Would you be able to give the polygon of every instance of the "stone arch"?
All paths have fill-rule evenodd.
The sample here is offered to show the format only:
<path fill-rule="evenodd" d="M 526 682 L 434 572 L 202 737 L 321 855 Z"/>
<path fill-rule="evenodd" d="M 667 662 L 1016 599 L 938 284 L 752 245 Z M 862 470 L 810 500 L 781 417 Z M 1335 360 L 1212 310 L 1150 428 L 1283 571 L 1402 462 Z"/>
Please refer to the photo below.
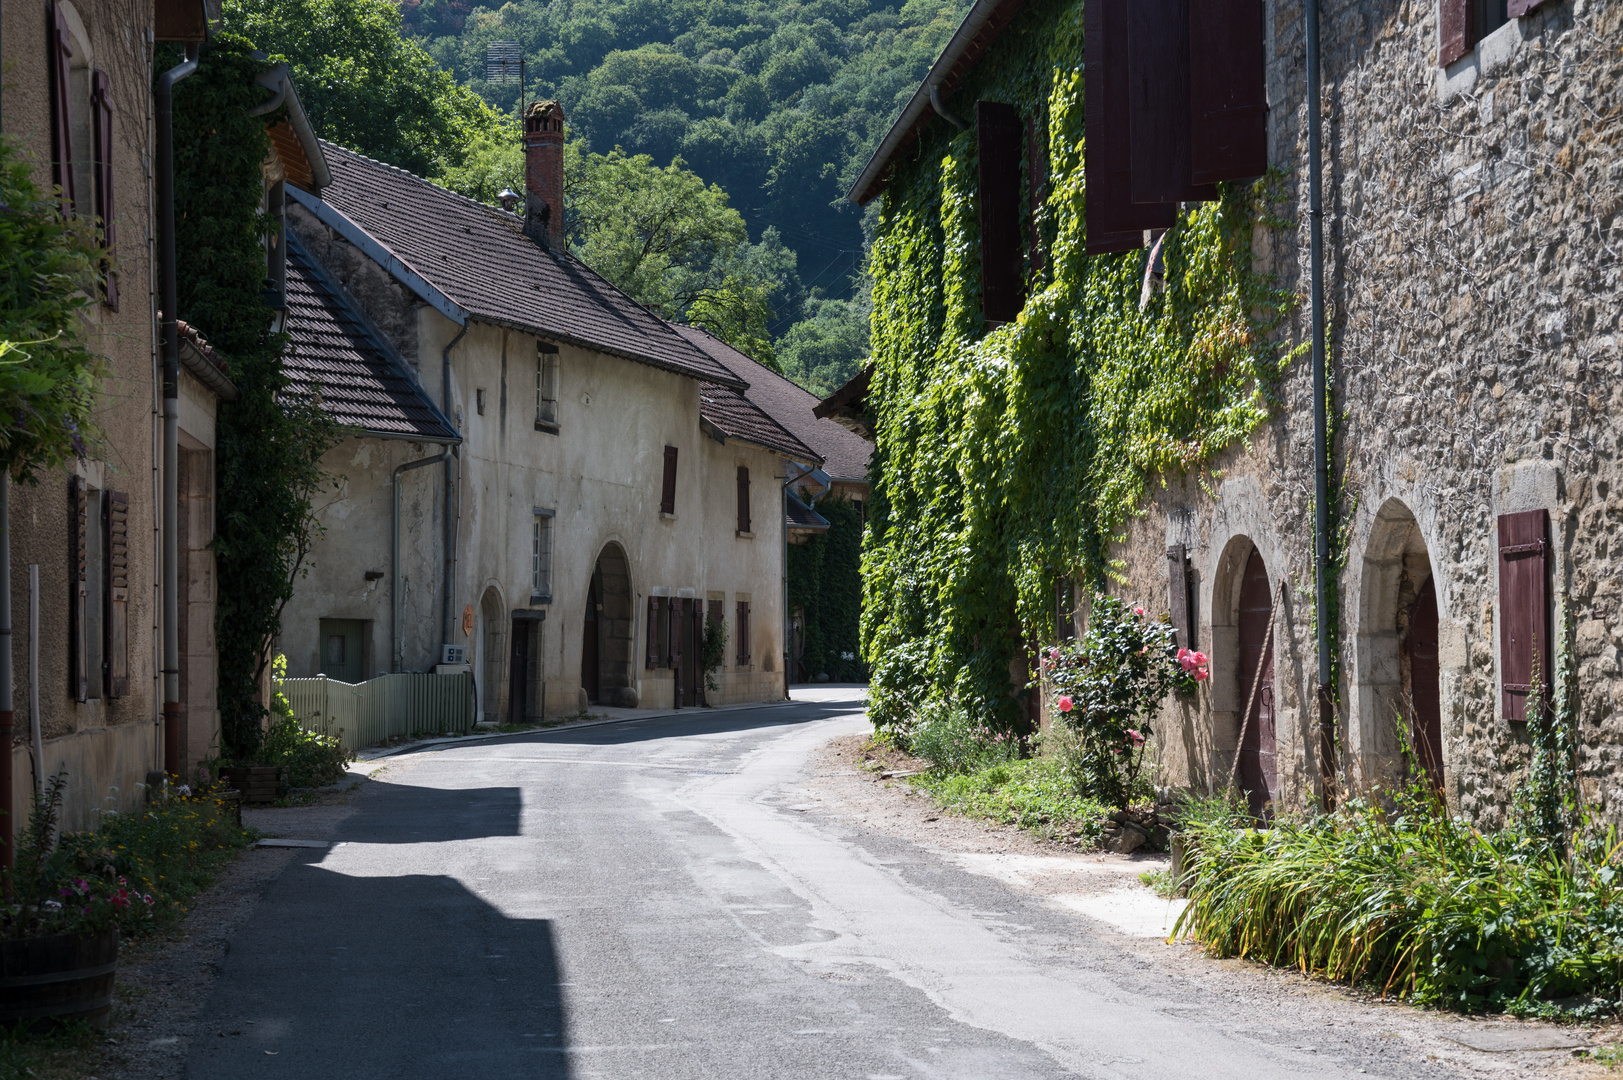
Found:
<path fill-rule="evenodd" d="M 1402 766 L 1397 731 L 1399 720 L 1412 729 L 1417 702 L 1424 713 L 1427 693 L 1436 694 L 1437 667 L 1427 672 L 1422 661 L 1419 679 L 1432 685 L 1417 687 L 1410 619 L 1430 593 L 1432 626 L 1436 626 L 1444 597 L 1434 578 L 1429 546 L 1416 516 L 1402 500 L 1391 496 L 1377 509 L 1360 559 L 1352 674 L 1352 720 L 1348 734 L 1355 761 L 1367 780 L 1396 775 Z M 1439 787 L 1448 764 L 1441 749 L 1440 719 L 1438 723 Z M 1431 664 L 1437 664 L 1434 644 Z"/>
<path fill-rule="evenodd" d="M 600 550 L 589 585 L 583 625 L 582 690 L 590 694 L 591 675 L 595 674 L 597 700 L 602 704 L 634 708 L 639 700 L 634 681 L 635 606 L 628 557 L 619 542 L 610 541 Z"/>
<path fill-rule="evenodd" d="M 1249 770 L 1264 769 L 1268 779 L 1266 794 L 1253 800 L 1253 810 L 1260 812 L 1266 802 L 1278 802 L 1288 769 L 1280 750 L 1280 720 L 1277 703 L 1277 659 L 1282 652 L 1276 626 L 1284 613 L 1273 610 L 1275 633 L 1268 635 L 1268 612 L 1278 592 L 1280 566 L 1265 555 L 1251 536 L 1237 532 L 1224 545 L 1211 576 L 1210 619 L 1212 762 L 1212 787 L 1225 787 L 1239 757 L 1237 782 L 1256 788 L 1259 777 L 1250 777 Z M 1242 731 L 1248 732 L 1249 758 L 1240 754 Z M 1264 679 L 1253 696 L 1252 684 L 1256 679 L 1260 660 Z M 1251 724 L 1245 724 L 1247 707 L 1253 712 Z M 1260 581 L 1248 581 L 1248 571 Z M 1270 769 L 1263 762 L 1276 763 Z"/>
<path fill-rule="evenodd" d="M 498 723 L 505 714 L 505 689 L 504 670 L 507 640 L 506 610 L 498 586 L 491 584 L 485 590 L 480 602 L 479 623 L 477 636 L 479 692 L 481 719 L 491 723 Z"/>

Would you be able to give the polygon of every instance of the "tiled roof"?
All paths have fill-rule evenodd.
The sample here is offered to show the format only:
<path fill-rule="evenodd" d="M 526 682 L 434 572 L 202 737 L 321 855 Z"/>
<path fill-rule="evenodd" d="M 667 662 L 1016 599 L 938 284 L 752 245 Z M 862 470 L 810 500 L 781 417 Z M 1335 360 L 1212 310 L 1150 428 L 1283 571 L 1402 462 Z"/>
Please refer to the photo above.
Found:
<path fill-rule="evenodd" d="M 754 444 L 803 462 L 821 463 L 820 456 L 735 390 L 715 383 L 700 383 L 700 412 L 703 419 L 710 422 L 725 436 Z"/>
<path fill-rule="evenodd" d="M 454 304 L 476 318 L 722 384 L 742 386 L 733 373 L 671 330 L 667 324 L 574 258 L 547 250 L 524 235 L 520 217 L 451 192 L 404 171 L 325 142 L 321 145 L 335 182 L 321 192 L 321 200 L 371 237 L 404 266 Z"/>
<path fill-rule="evenodd" d="M 700 328 L 673 324 L 676 331 L 749 385 L 743 394 L 753 404 L 817 454 L 823 460 L 823 468 L 833 479 L 866 481 L 868 463 L 873 451 L 873 443 L 833 421 L 815 417 L 811 410 L 819 403 L 816 396 Z"/>
<path fill-rule="evenodd" d="M 287 233 L 287 331 L 292 341 L 284 359 L 284 370 L 295 388 L 313 392 L 319 385 L 320 403 L 340 424 L 374 433 L 439 442 L 458 441 L 458 435 L 439 409 L 424 394 L 386 340 L 382 337 L 290 229 Z"/>
<path fill-rule="evenodd" d="M 786 525 L 792 531 L 826 532 L 831 526 L 830 522 L 794 494 L 790 493 L 786 500 L 787 509 Z"/>

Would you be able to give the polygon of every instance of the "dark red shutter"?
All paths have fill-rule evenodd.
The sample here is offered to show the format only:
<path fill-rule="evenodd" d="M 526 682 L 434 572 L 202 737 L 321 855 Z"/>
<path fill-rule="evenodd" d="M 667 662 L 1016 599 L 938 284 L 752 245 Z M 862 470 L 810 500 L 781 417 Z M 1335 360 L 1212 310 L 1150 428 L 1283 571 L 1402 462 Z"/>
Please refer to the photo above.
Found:
<path fill-rule="evenodd" d="M 105 694 L 110 697 L 122 697 L 129 693 L 128 646 L 129 556 L 128 535 L 129 504 L 127 492 L 109 491 L 104 502 L 103 521 L 104 582 L 103 671 Z"/>
<path fill-rule="evenodd" d="M 1514 722 L 1527 721 L 1527 702 L 1534 676 L 1536 657 L 1538 674 L 1546 708 L 1551 700 L 1550 596 L 1548 587 L 1549 545 L 1549 521 L 1546 509 L 1499 516 L 1497 523 L 1500 625 L 1500 671 L 1505 719 Z"/>
<path fill-rule="evenodd" d="M 1439 46 L 1439 64 L 1446 67 L 1464 56 L 1475 44 L 1472 14 L 1472 0 L 1438 0 Z"/>
<path fill-rule="evenodd" d="M 976 108 L 978 187 L 982 274 L 981 291 L 983 317 L 992 322 L 1013 322 L 1024 304 L 1024 290 L 1020 225 L 1021 149 L 1022 125 L 1016 108 L 1003 102 L 977 101 Z"/>
<path fill-rule="evenodd" d="M 1180 647 L 1194 649 L 1189 598 L 1186 547 L 1182 544 L 1174 544 L 1167 548 L 1168 574 L 1168 599 L 1171 624 L 1176 632 L 1175 644 Z"/>
<path fill-rule="evenodd" d="M 51 8 L 51 21 L 49 50 L 51 81 L 53 179 L 62 192 L 62 205 L 65 213 L 72 213 L 76 206 L 75 188 L 72 158 L 72 127 L 70 81 L 70 61 L 73 55 L 73 45 L 65 17 L 59 5 L 53 4 Z"/>
<path fill-rule="evenodd" d="M 1189 4 L 1189 82 L 1191 117 L 1191 180 L 1195 185 L 1260 177 L 1267 169 L 1267 105 L 1265 79 L 1264 0 L 1197 0 Z"/>
<path fill-rule="evenodd" d="M 660 513 L 675 514 L 675 502 L 678 448 L 668 445 L 664 448 L 663 475 L 660 509 Z"/>
<path fill-rule="evenodd" d="M 1508 0 L 1507 7 L 1507 17 L 1513 19 L 1521 17 L 1542 6 L 1547 0 Z"/>
<path fill-rule="evenodd" d="M 99 69 L 92 72 L 92 105 L 95 151 L 95 211 L 102 227 L 102 243 L 108 253 L 102 275 L 102 285 L 105 302 L 114 311 L 118 310 L 118 290 L 112 267 L 116 243 L 112 151 L 113 144 L 111 92 L 109 76 Z"/>
<path fill-rule="evenodd" d="M 1141 248 L 1145 229 L 1169 228 L 1176 220 L 1176 204 L 1133 204 L 1130 189 L 1130 127 L 1128 117 L 1127 0 L 1085 0 L 1085 99 L 1086 253 L 1091 255 Z"/>
<path fill-rule="evenodd" d="M 740 465 L 737 469 L 737 531 L 741 533 L 749 533 L 751 529 L 750 500 L 750 481 L 748 468 Z"/>
<path fill-rule="evenodd" d="M 653 669 L 658 667 L 658 621 L 659 597 L 649 596 L 648 603 L 646 634 L 646 668 Z"/>
<path fill-rule="evenodd" d="M 750 604 L 745 601 L 737 601 L 736 606 L 736 621 L 735 630 L 737 639 L 735 653 L 736 663 L 740 666 L 748 665 L 750 661 L 749 628 L 749 616 Z"/>
<path fill-rule="evenodd" d="M 683 613 L 684 605 L 692 603 L 673 597 L 666 601 L 667 606 L 669 653 L 669 664 L 676 676 L 676 704 L 680 708 L 681 700 L 681 665 L 684 653 L 682 639 L 684 626 Z"/>
<path fill-rule="evenodd" d="M 1133 0 L 1128 9 L 1128 113 L 1130 137 L 1131 200 L 1136 203 L 1159 203 L 1215 199 L 1215 187 L 1192 183 L 1190 159 L 1191 123 L 1189 88 L 1189 0 Z"/>
<path fill-rule="evenodd" d="M 87 594 L 88 590 L 88 494 L 83 477 L 71 477 L 69 482 L 70 542 L 69 652 L 70 694 L 78 701 L 87 701 L 89 697 Z"/>

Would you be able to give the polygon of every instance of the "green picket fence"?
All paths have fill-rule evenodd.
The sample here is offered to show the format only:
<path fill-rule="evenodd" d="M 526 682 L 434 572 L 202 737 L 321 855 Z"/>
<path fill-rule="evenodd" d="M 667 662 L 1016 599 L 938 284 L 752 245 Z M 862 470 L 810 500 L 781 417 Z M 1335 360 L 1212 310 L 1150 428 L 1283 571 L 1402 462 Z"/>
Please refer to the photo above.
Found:
<path fill-rule="evenodd" d="M 450 674 L 399 673 L 382 675 L 354 685 L 323 676 L 285 679 L 280 688 L 303 728 L 326 735 L 339 734 L 345 747 L 355 750 L 381 743 L 393 737 L 429 733 L 471 732 L 476 721 L 474 683 L 472 673 Z"/>

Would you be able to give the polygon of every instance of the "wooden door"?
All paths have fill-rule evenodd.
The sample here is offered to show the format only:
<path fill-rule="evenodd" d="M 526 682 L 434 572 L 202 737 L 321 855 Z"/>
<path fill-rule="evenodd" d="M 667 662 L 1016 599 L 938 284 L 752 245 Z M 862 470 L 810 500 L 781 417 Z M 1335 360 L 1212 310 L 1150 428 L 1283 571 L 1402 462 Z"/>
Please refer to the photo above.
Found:
<path fill-rule="evenodd" d="M 529 696 L 529 656 L 530 636 L 528 620 L 512 619 L 510 630 L 509 693 L 509 723 L 520 724 L 526 722 Z"/>
<path fill-rule="evenodd" d="M 363 649 L 364 621 L 345 619 L 321 619 L 320 626 L 322 644 L 321 673 L 329 678 L 349 683 L 364 682 Z"/>
<path fill-rule="evenodd" d="M 681 662 L 679 687 L 682 707 L 701 705 L 700 674 L 702 636 L 699 627 L 700 603 L 692 599 L 681 599 L 680 606 Z"/>
<path fill-rule="evenodd" d="M 1441 794 L 1444 776 L 1441 731 L 1438 609 L 1433 579 L 1428 579 L 1417 595 L 1410 613 L 1407 647 L 1410 672 L 1410 694 L 1412 702 L 1412 718 L 1411 737 L 1415 753 L 1433 786 Z"/>
<path fill-rule="evenodd" d="M 1241 748 L 1239 776 L 1241 789 L 1246 792 L 1251 813 L 1259 819 L 1271 816 L 1267 806 L 1277 795 L 1276 742 L 1274 707 L 1274 648 L 1268 632 L 1272 610 L 1271 591 L 1265 564 L 1259 552 L 1253 549 L 1246 565 L 1242 582 L 1239 610 L 1238 686 L 1242 710 L 1250 701 L 1250 716 L 1244 720 L 1244 735 Z"/>
<path fill-rule="evenodd" d="M 581 683 L 591 704 L 599 703 L 601 689 L 600 668 L 599 613 L 600 601 L 598 587 L 598 575 L 594 574 L 591 580 L 585 610 L 582 647 Z"/>

